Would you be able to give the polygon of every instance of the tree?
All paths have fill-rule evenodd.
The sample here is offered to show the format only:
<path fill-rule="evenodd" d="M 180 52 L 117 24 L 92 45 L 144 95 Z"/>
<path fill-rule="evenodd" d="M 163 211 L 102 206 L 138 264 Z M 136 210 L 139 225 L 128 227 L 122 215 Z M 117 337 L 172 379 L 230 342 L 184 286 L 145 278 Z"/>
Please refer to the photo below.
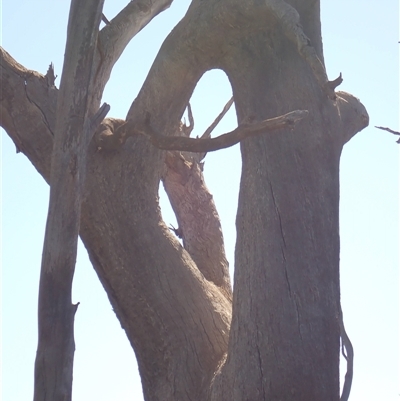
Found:
<path fill-rule="evenodd" d="M 280 115 L 307 105 L 309 117 L 298 123 L 294 129 L 242 141 L 243 173 L 239 207 L 233 321 L 228 359 L 212 386 L 215 398 L 221 390 L 229 400 L 228 388 L 243 393 L 235 396 L 257 399 L 251 392 L 262 390 L 267 368 L 271 375 L 265 382 L 265 390 L 278 398 L 293 397 L 292 390 L 302 399 L 338 398 L 339 283 L 338 278 L 338 177 L 339 155 L 344 142 L 365 124 L 365 110 L 351 96 L 339 93 L 336 103 L 313 56 L 299 54 L 291 36 L 293 26 L 277 17 L 281 9 L 241 10 L 240 32 L 236 32 L 233 10 L 244 6 L 237 4 L 229 11 L 224 4 L 215 9 L 201 4 L 197 8 L 193 5 L 185 19 L 168 38 L 126 120 L 134 122 L 136 132 L 140 123 L 149 124 L 164 134 L 177 134 L 181 116 L 197 80 L 206 69 L 218 67 L 227 72 L 232 84 L 240 126 Z M 190 256 L 179 247 L 160 221 L 156 200 L 159 179 L 163 176 L 164 154 L 155 149 L 143 138 L 130 138 L 123 146 L 107 145 L 108 135 L 119 122 L 110 120 L 89 147 L 88 175 L 82 208 L 81 233 L 97 272 L 137 353 L 146 396 L 156 400 L 158 390 L 168 399 L 170 378 L 181 377 L 175 391 L 188 391 L 195 399 L 207 386 L 221 362 L 228 343 L 229 309 L 229 292 L 225 272 L 218 278 L 215 266 L 208 275 L 209 261 L 199 275 L 204 251 L 197 255 L 188 236 L 191 226 L 181 231 Z M 45 177 L 49 177 L 50 143 L 49 129 L 42 126 L 34 148 L 31 140 L 20 135 L 32 134 L 32 126 L 15 131 L 9 122 L 19 122 L 18 116 L 29 116 L 29 123 L 43 124 L 41 117 L 28 114 L 27 100 L 23 96 L 18 109 L 15 102 L 7 106 L 3 123 L 9 134 Z M 295 6 L 301 16 L 304 29 L 322 60 L 317 4 L 308 10 L 307 1 Z M 28 90 L 42 83 L 46 89 L 41 108 L 50 121 L 54 121 L 49 98 L 55 91 L 42 77 L 26 75 L 23 68 L 15 65 L 26 80 Z M 221 13 L 220 26 L 212 27 L 213 17 Z M 104 49 L 96 55 L 103 63 L 108 51 Z M 223 255 L 217 248 L 221 262 L 219 268 L 224 272 Z M 110 192 L 121 194 L 118 204 Z M 237 379 L 235 386 L 228 384 L 233 376 Z M 111 31 L 114 21 L 101 32 Z M 123 177 L 116 177 L 115 171 L 124 171 Z M 96 73 L 101 74 L 106 66 L 102 64 Z M 183 166 L 198 166 L 193 160 Z M 348 104 L 359 108 L 349 111 Z M 311 383 L 327 383 L 320 387 Z M 198 236 L 203 231 L 196 226 Z M 328 368 L 321 371 L 323 362 Z M 154 254 L 155 246 L 161 252 Z"/>

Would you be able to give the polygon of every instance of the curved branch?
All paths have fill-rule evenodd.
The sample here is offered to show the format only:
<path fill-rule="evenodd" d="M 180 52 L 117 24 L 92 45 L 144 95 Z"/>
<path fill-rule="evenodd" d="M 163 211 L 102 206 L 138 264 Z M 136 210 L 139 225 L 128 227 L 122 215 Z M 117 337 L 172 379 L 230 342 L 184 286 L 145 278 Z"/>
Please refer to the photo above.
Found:
<path fill-rule="evenodd" d="M 247 123 L 242 125 L 230 132 L 219 136 L 215 138 L 191 138 L 174 136 L 170 137 L 165 136 L 156 131 L 151 126 L 148 118 L 144 124 L 137 124 L 128 122 L 119 129 L 125 130 L 132 129 L 133 134 L 140 134 L 148 137 L 154 146 L 160 149 L 167 150 L 174 150 L 194 152 L 208 152 L 226 148 L 234 145 L 246 138 L 277 130 L 286 127 L 293 127 L 296 123 L 304 118 L 308 115 L 308 111 L 304 110 L 296 110 L 281 116 L 254 123 Z"/>
<path fill-rule="evenodd" d="M 98 38 L 98 50 L 99 52 L 97 60 L 98 65 L 97 70 L 97 76 L 107 81 L 114 65 L 121 55 L 125 48 L 132 38 L 144 28 L 154 18 L 170 6 L 173 0 L 138 0 L 136 1 L 130 1 L 126 7 L 122 10 L 101 29 Z"/>

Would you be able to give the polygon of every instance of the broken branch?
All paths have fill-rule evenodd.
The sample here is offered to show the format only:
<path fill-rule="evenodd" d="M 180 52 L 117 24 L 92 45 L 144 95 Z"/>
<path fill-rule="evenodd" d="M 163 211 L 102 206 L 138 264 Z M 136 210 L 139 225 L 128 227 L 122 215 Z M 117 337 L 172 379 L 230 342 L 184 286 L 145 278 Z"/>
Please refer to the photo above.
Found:
<path fill-rule="evenodd" d="M 343 82 L 342 73 L 340 73 L 339 77 L 332 81 L 328 81 L 328 83 L 327 84 L 330 89 L 334 91 L 336 88 L 337 87 Z"/>

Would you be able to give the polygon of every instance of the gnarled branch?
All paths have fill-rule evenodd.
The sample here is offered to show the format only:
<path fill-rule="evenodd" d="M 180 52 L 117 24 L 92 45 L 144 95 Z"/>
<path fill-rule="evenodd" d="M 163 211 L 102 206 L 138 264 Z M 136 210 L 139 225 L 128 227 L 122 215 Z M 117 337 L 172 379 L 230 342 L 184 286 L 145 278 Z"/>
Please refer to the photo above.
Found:
<path fill-rule="evenodd" d="M 137 124 L 129 122 L 119 129 L 128 130 L 132 129 L 132 133 L 144 135 L 149 138 L 153 145 L 160 149 L 167 150 L 174 150 L 194 152 L 208 152 L 226 148 L 234 145 L 246 138 L 259 135 L 268 132 L 277 130 L 286 127 L 293 127 L 296 123 L 304 118 L 308 115 L 308 111 L 304 110 L 296 110 L 281 116 L 253 123 L 249 123 L 243 124 L 231 132 L 221 135 L 215 138 L 196 138 L 198 139 L 177 136 L 169 137 L 160 134 L 151 127 L 149 115 L 144 124 Z"/>

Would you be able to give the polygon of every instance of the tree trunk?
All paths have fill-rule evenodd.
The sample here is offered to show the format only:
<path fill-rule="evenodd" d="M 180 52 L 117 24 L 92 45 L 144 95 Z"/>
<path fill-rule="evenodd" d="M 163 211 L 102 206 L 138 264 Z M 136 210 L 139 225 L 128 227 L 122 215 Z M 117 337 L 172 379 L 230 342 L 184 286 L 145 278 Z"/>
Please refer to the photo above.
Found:
<path fill-rule="evenodd" d="M 247 38 L 246 54 L 239 50 L 235 51 L 235 63 L 225 68 L 233 87 L 239 121 L 252 113 L 256 119 L 263 119 L 302 107 L 309 111 L 309 117 L 298 124 L 294 130 L 284 130 L 277 136 L 266 136 L 242 142 L 242 172 L 237 219 L 238 236 L 235 257 L 235 285 L 232 322 L 227 363 L 221 375 L 228 375 L 230 384 L 214 399 L 247 400 L 338 400 L 339 396 L 339 250 L 339 159 L 342 143 L 338 129 L 340 121 L 335 105 L 316 86 L 308 66 L 296 52 L 288 50 L 293 46 L 284 36 L 273 37 L 271 32 L 266 37 L 272 41 L 265 47 L 265 38 L 255 37 Z M 268 76 L 262 70 L 268 62 Z"/>
<path fill-rule="evenodd" d="M 71 303 L 72 281 L 75 267 L 78 235 L 79 231 L 82 189 L 85 175 L 87 145 L 94 133 L 93 122 L 93 100 L 90 95 L 94 75 L 93 62 L 103 1 L 91 0 L 82 4 L 72 0 L 68 28 L 66 54 L 58 99 L 53 150 L 51 164 L 49 209 L 45 234 L 39 290 L 38 323 L 38 345 L 35 366 L 35 377 L 34 400 L 39 401 L 51 400 L 58 401 L 70 400 L 72 396 L 73 361 L 75 348 L 74 337 L 74 317 L 77 307 Z"/>
<path fill-rule="evenodd" d="M 146 400 L 315 400 L 339 400 L 339 321 L 340 311 L 338 213 L 339 191 L 338 172 L 342 145 L 368 123 L 368 116 L 360 101 L 348 94 L 334 91 L 335 84 L 328 82 L 323 64 L 318 0 L 247 2 L 236 0 L 215 2 L 195 0 L 184 18 L 164 42 L 142 89 L 127 115 L 127 123 L 110 120 L 104 123 L 89 146 L 87 175 L 82 204 L 80 234 L 99 277 L 136 353 Z M 204 202 L 205 186 L 184 166 L 181 172 L 166 159 L 173 171 L 165 174 L 166 153 L 155 148 L 145 137 L 137 135 L 138 127 L 150 126 L 152 131 L 167 136 L 177 135 L 181 117 L 197 82 L 204 72 L 218 67 L 227 73 L 233 89 L 239 124 L 251 124 L 295 110 L 308 110 L 308 117 L 289 129 L 245 139 L 241 145 L 243 164 L 238 213 L 232 327 L 230 293 L 220 233 L 217 241 L 200 243 L 191 233 L 194 227 L 202 236 L 211 226 L 214 233 L 219 230 L 217 215 L 209 225 L 198 224 L 201 213 L 192 221 L 185 207 L 193 201 L 212 211 L 212 202 Z M 39 131 L 29 132 L 37 141 L 39 150 L 28 145 L 35 139 L 11 123 L 31 106 L 12 71 L 19 68 L 5 55 L 2 62 L 6 73 L 3 127 L 46 177 L 50 137 Z M 196 191 L 197 200 L 180 187 L 170 194 L 187 235 L 183 248 L 161 219 L 158 202 L 158 186 L 162 176 L 171 185 L 181 184 L 183 175 Z M 100 74 L 103 83 L 112 62 L 100 55 Z M 100 33 L 102 49 L 110 49 L 105 36 Z M 11 101 L 8 94 L 19 95 L 19 106 Z M 182 204 L 178 203 L 179 192 L 189 196 Z M 297 19 L 297 13 L 288 3 L 298 10 L 303 28 Z M 40 117 L 32 112 L 34 122 Z"/>

